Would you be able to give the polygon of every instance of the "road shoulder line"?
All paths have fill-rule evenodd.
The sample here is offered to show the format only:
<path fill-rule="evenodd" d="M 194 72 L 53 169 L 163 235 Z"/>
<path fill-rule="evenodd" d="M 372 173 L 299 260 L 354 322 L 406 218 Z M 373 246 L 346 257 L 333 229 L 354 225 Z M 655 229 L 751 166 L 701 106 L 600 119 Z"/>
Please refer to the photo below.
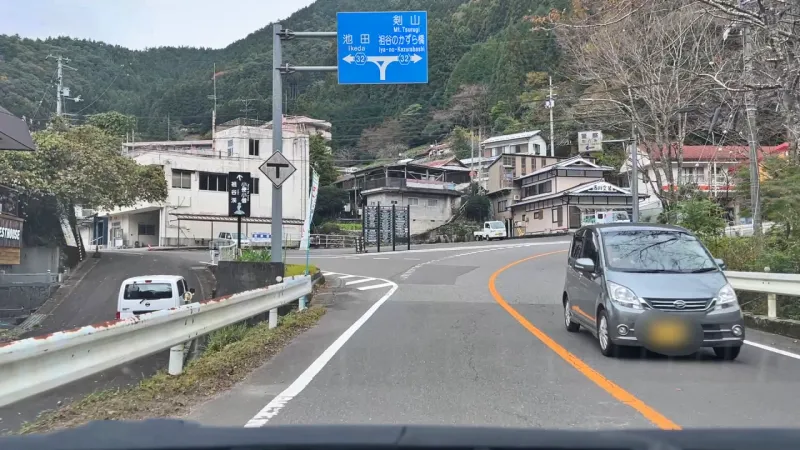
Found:
<path fill-rule="evenodd" d="M 367 321 L 398 289 L 398 285 L 390 280 L 376 278 L 392 288 L 376 302 L 357 320 L 346 330 L 293 382 L 283 391 L 276 396 L 252 418 L 245 424 L 245 428 L 261 427 L 267 424 L 269 420 L 276 416 L 292 399 L 302 392 L 314 378 L 327 364 L 345 344 Z"/>

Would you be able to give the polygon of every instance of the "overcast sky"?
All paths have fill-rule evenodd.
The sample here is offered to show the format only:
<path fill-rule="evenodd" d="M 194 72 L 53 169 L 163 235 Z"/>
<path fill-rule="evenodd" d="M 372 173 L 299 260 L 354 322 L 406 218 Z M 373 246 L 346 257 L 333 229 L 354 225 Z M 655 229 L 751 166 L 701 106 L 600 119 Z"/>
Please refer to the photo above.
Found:
<path fill-rule="evenodd" d="M 0 34 L 18 34 L 23 37 L 40 38 L 63 36 L 90 39 L 135 49 L 163 46 L 184 46 L 222 48 L 273 22 L 286 18 L 296 11 L 314 2 L 314 0 L 237 0 L 233 1 L 217 0 L 0 0 Z"/>

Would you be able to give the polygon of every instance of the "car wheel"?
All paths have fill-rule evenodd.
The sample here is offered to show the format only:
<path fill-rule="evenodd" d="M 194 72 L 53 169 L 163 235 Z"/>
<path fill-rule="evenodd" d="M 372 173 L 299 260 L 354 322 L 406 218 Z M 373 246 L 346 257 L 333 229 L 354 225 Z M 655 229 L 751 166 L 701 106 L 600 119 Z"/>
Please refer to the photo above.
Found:
<path fill-rule="evenodd" d="M 564 303 L 564 315 L 565 325 L 568 332 L 577 332 L 580 328 L 579 324 L 572 321 L 571 305 L 568 296 Z"/>
<path fill-rule="evenodd" d="M 717 358 L 728 361 L 731 361 L 736 359 L 740 353 L 741 347 L 714 347 L 713 349 L 717 357 Z"/>
<path fill-rule="evenodd" d="M 617 347 L 611 340 L 609 332 L 609 327 L 607 315 L 605 311 L 601 309 L 597 319 L 597 336 L 601 352 L 604 356 L 611 357 L 615 356 L 617 352 Z"/>

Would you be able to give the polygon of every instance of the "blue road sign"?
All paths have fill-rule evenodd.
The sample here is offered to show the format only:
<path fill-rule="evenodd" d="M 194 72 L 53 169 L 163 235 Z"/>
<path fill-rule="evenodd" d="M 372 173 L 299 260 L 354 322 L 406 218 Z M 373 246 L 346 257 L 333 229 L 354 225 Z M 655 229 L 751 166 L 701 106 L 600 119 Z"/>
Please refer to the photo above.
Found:
<path fill-rule="evenodd" d="M 427 11 L 399 11 L 397 12 L 337 12 L 338 58 L 338 76 L 339 84 L 407 84 L 428 82 L 428 50 Z"/>

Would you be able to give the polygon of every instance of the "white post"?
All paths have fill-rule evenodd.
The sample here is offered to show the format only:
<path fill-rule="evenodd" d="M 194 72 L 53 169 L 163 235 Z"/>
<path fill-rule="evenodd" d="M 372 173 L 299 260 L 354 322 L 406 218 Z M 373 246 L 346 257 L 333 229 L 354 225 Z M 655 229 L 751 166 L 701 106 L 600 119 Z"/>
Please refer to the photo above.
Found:
<path fill-rule="evenodd" d="M 777 313 L 776 294 L 772 293 L 768 294 L 768 317 L 771 318 L 777 318 Z"/>
<path fill-rule="evenodd" d="M 276 307 L 275 309 L 271 309 L 269 312 L 269 328 L 272 329 L 277 327 L 278 321 L 278 312 Z"/>
<path fill-rule="evenodd" d="M 182 343 L 177 345 L 170 348 L 170 355 L 168 369 L 168 374 L 175 376 L 182 374 L 184 357 L 184 344 Z"/>

